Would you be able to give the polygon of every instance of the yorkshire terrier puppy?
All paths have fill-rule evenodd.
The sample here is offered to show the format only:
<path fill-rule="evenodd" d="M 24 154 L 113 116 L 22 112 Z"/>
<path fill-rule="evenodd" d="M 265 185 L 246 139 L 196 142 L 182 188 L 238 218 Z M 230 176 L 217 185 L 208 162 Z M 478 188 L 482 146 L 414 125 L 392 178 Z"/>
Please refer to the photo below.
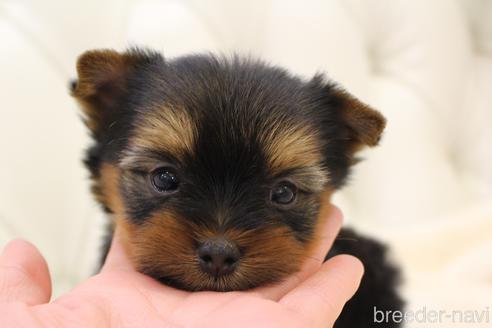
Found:
<path fill-rule="evenodd" d="M 96 199 L 111 216 L 111 231 L 118 225 L 125 248 L 137 270 L 171 286 L 192 291 L 206 290 L 219 291 L 243 290 L 280 281 L 298 270 L 317 242 L 319 229 L 333 192 L 343 186 L 360 147 L 377 145 L 385 125 L 383 116 L 319 74 L 308 81 L 294 76 L 283 69 L 255 60 L 236 57 L 228 58 L 209 55 L 192 55 L 169 60 L 152 51 L 133 49 L 123 53 L 107 50 L 88 51 L 79 57 L 77 65 L 78 78 L 72 85 L 72 94 L 82 107 L 86 124 L 94 140 L 85 162 L 90 171 Z M 398 310 L 403 304 L 396 290 L 398 272 L 385 258 L 385 246 L 344 229 L 327 257 L 342 253 L 355 254 L 365 263 L 366 273 L 359 291 L 347 305 L 336 327 L 373 327 L 373 308 L 380 310 Z"/>

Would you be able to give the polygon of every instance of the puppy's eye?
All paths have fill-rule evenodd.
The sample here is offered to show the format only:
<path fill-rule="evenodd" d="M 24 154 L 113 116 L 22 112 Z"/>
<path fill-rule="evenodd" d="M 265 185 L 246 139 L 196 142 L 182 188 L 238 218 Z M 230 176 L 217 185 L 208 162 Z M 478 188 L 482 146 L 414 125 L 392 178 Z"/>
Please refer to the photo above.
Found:
<path fill-rule="evenodd" d="M 167 192 L 171 192 L 177 190 L 179 184 L 179 180 L 175 172 L 170 168 L 164 167 L 166 168 L 161 168 L 157 169 L 151 173 L 151 182 L 153 186 L 157 191 L 162 193 Z"/>
<path fill-rule="evenodd" d="M 282 182 L 276 186 L 271 190 L 270 195 L 270 200 L 274 203 L 282 205 L 286 205 L 291 203 L 295 200 L 297 188 L 291 183 L 289 182 Z"/>

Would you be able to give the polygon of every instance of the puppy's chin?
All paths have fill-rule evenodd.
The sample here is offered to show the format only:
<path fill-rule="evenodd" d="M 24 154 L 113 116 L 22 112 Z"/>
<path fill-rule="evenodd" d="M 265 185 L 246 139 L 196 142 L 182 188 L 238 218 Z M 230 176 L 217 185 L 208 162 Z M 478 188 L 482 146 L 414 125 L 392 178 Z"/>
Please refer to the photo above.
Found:
<path fill-rule="evenodd" d="M 269 275 L 261 274 L 253 274 L 248 276 L 238 271 L 225 276 L 217 277 L 213 277 L 205 274 L 197 270 L 193 272 L 190 270 L 185 276 L 167 275 L 155 269 L 140 268 L 140 272 L 147 275 L 168 286 L 183 290 L 194 291 L 212 291 L 223 292 L 244 290 L 280 282 L 285 279 L 288 275 L 297 271 L 290 268 L 291 272 L 279 268 L 278 272 Z"/>

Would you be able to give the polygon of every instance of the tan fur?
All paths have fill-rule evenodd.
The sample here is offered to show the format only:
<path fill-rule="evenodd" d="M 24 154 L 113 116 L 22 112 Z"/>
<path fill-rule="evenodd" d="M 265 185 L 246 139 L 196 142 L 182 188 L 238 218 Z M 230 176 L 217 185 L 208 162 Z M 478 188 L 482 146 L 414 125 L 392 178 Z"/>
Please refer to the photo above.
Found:
<path fill-rule="evenodd" d="M 164 151 L 171 153 L 177 157 L 181 156 L 185 153 L 192 155 L 197 133 L 195 124 L 193 120 L 186 111 L 180 109 L 167 106 L 163 106 L 157 109 L 153 109 L 149 114 L 144 116 L 141 121 L 137 122 L 134 135 L 132 139 L 130 148 L 133 150 L 141 150 Z"/>
<path fill-rule="evenodd" d="M 119 216 L 122 216 L 124 212 L 124 208 L 122 200 L 120 194 L 118 186 L 120 175 L 121 174 L 119 169 L 113 165 L 107 163 L 103 163 L 101 167 L 100 175 L 101 177 L 99 181 L 100 194 L 96 196 L 98 200 L 103 204 L 107 206 L 113 213 Z"/>
<path fill-rule="evenodd" d="M 311 240 L 305 246 L 301 261 L 310 256 L 316 249 L 319 245 L 322 238 L 327 237 L 321 234 L 323 233 L 322 227 L 324 226 L 332 208 L 331 199 L 334 190 L 327 188 L 320 196 L 320 208 L 319 212 L 314 229 L 314 234 Z"/>
<path fill-rule="evenodd" d="M 378 144 L 379 141 L 386 124 L 386 120 L 382 115 L 382 114 L 357 99 L 344 90 L 337 90 L 336 95 L 342 102 L 341 106 L 342 108 L 342 114 L 346 123 L 351 129 L 357 142 L 362 145 L 374 146 Z M 360 145 L 356 145 L 352 151 L 355 152 L 360 148 Z"/>
<path fill-rule="evenodd" d="M 133 57 L 119 53 L 113 50 L 98 50 L 94 51 L 89 51 L 80 56 L 77 62 L 77 69 L 78 77 L 77 86 L 73 93 L 78 97 L 88 97 L 98 92 L 98 88 L 103 82 L 120 80 L 124 75 L 129 67 L 134 61 Z"/>
<path fill-rule="evenodd" d="M 77 71 L 78 77 L 76 85 L 71 94 L 77 99 L 86 116 L 85 122 L 87 126 L 92 132 L 97 134 L 102 129 L 104 129 L 106 124 L 111 124 L 107 121 L 110 112 L 115 109 L 110 107 L 114 106 L 114 102 L 124 91 L 126 87 L 126 76 L 139 60 L 138 56 L 127 53 L 121 54 L 113 50 L 98 50 L 94 51 L 88 51 L 79 57 L 77 63 Z M 108 84 L 112 85 L 110 89 L 102 91 Z"/>
<path fill-rule="evenodd" d="M 101 168 L 101 177 L 99 183 L 100 194 L 97 196 L 98 200 L 112 211 L 112 221 L 113 227 L 118 227 L 120 238 L 125 249 L 130 256 L 135 252 L 129 241 L 135 233 L 134 227 L 126 218 L 123 201 L 119 189 L 119 184 L 121 173 L 120 169 L 108 163 L 104 163 Z"/>
<path fill-rule="evenodd" d="M 265 152 L 269 162 L 270 170 L 275 174 L 287 169 L 314 166 L 319 165 L 321 159 L 319 138 L 314 134 L 313 129 L 306 125 L 302 126 L 291 126 L 290 128 L 280 127 L 278 129 L 273 129 L 263 134 L 260 143 L 264 146 Z"/>
<path fill-rule="evenodd" d="M 297 187 L 303 190 L 307 190 L 313 192 L 322 192 L 326 185 L 329 180 L 329 173 L 324 169 L 318 165 L 312 165 L 314 166 L 309 166 L 296 171 L 291 177 L 291 178 L 295 183 Z"/>

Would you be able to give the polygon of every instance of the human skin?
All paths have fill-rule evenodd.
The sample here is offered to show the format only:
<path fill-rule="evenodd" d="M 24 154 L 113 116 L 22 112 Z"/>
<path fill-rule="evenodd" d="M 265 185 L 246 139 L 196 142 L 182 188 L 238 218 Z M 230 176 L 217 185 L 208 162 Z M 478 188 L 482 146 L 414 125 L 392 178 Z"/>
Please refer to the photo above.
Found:
<path fill-rule="evenodd" d="M 188 292 L 165 286 L 134 270 L 123 248 L 117 230 L 105 264 L 100 272 L 81 283 L 69 292 L 50 302 L 51 294 L 51 280 L 47 264 L 40 252 L 29 242 L 21 240 L 10 241 L 0 256 L 0 316 L 3 327 L 212 327 L 332 327 L 344 305 L 357 290 L 363 273 L 363 267 L 360 261 L 350 255 L 339 255 L 323 263 L 324 256 L 331 246 L 342 224 L 342 213 L 335 207 L 331 207 L 322 232 L 320 242 L 313 255 L 307 258 L 300 272 L 293 275 L 280 284 L 235 292 Z"/>

